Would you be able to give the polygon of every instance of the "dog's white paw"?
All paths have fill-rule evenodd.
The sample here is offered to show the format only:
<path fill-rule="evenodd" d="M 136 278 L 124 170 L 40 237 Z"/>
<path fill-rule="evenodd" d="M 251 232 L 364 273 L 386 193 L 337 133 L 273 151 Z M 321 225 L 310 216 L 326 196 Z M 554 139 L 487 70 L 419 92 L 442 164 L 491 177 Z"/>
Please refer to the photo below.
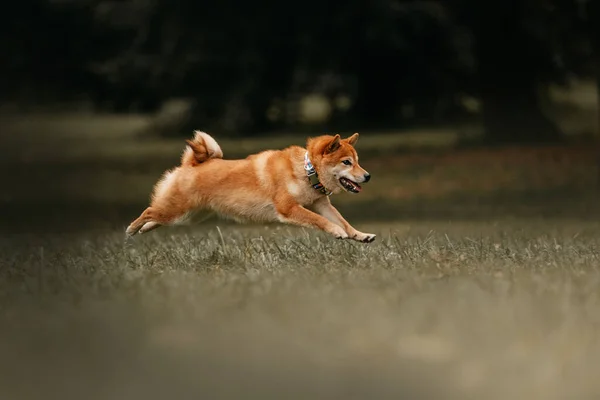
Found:
<path fill-rule="evenodd" d="M 357 232 L 352 238 L 357 241 L 364 243 L 370 243 L 374 241 L 376 237 L 376 235 L 375 234 L 371 234 L 359 232 Z"/>
<path fill-rule="evenodd" d="M 131 225 L 126 229 L 125 233 L 128 238 L 133 236 L 137 233 L 138 233 Z"/>
<path fill-rule="evenodd" d="M 338 226 L 335 226 L 330 232 L 332 235 L 338 239 L 346 239 L 349 237 L 347 233 L 346 233 L 344 229 Z"/>

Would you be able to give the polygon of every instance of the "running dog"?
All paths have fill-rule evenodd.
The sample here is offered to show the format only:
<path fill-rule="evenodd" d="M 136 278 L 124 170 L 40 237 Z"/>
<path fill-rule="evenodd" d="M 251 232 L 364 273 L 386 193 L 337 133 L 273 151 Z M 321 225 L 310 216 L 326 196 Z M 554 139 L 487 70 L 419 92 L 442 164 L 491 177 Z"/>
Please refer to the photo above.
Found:
<path fill-rule="evenodd" d="M 150 206 L 130 224 L 126 231 L 129 236 L 150 231 L 163 225 L 176 225 L 195 220 L 202 220 L 214 214 L 230 218 L 238 222 L 279 222 L 319 229 L 341 239 L 351 239 L 368 244 L 375 239 L 376 235 L 359 231 L 349 224 L 331 203 L 329 196 L 342 192 L 359 193 L 362 189 L 360 184 L 370 181 L 370 174 L 359 165 L 357 152 L 354 147 L 359 137 L 358 132 L 343 140 L 339 135 L 325 135 L 308 139 L 306 148 L 291 146 L 282 150 L 268 150 L 237 160 L 224 160 L 221 148 L 211 136 L 204 132 L 196 131 L 193 140 L 186 140 L 187 145 L 181 157 L 181 165 L 165 173 L 155 186 L 152 195 Z"/>

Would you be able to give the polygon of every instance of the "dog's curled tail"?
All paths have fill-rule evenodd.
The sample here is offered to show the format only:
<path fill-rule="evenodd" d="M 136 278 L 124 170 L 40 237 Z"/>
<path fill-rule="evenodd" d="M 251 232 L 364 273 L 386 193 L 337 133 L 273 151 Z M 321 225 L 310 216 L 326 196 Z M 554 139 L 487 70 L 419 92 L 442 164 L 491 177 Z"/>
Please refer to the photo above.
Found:
<path fill-rule="evenodd" d="M 204 162 L 212 158 L 223 158 L 223 153 L 220 147 L 217 143 L 211 136 L 204 132 L 199 131 L 195 131 L 193 140 L 186 140 L 187 145 L 181 157 L 181 166 L 195 166 Z"/>

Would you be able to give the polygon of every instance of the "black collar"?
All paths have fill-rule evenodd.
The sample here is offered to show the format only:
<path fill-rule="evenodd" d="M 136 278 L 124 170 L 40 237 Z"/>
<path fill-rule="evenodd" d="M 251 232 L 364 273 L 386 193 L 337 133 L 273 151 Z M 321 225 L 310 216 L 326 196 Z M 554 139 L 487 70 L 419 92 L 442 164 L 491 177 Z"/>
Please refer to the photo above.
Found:
<path fill-rule="evenodd" d="M 332 194 L 332 192 L 326 189 L 323 184 L 319 180 L 318 175 L 310 160 L 308 156 L 308 150 L 304 157 L 304 168 L 307 174 L 308 179 L 310 183 L 313 188 L 328 196 Z"/>

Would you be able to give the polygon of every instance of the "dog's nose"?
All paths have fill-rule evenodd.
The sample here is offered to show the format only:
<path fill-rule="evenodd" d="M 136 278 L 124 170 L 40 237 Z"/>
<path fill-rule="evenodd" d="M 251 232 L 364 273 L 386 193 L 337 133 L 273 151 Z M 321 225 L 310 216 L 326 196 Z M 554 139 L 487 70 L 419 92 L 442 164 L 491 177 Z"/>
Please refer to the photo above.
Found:
<path fill-rule="evenodd" d="M 364 182 L 368 182 L 370 180 L 371 176 L 368 172 L 367 174 L 364 175 Z"/>

